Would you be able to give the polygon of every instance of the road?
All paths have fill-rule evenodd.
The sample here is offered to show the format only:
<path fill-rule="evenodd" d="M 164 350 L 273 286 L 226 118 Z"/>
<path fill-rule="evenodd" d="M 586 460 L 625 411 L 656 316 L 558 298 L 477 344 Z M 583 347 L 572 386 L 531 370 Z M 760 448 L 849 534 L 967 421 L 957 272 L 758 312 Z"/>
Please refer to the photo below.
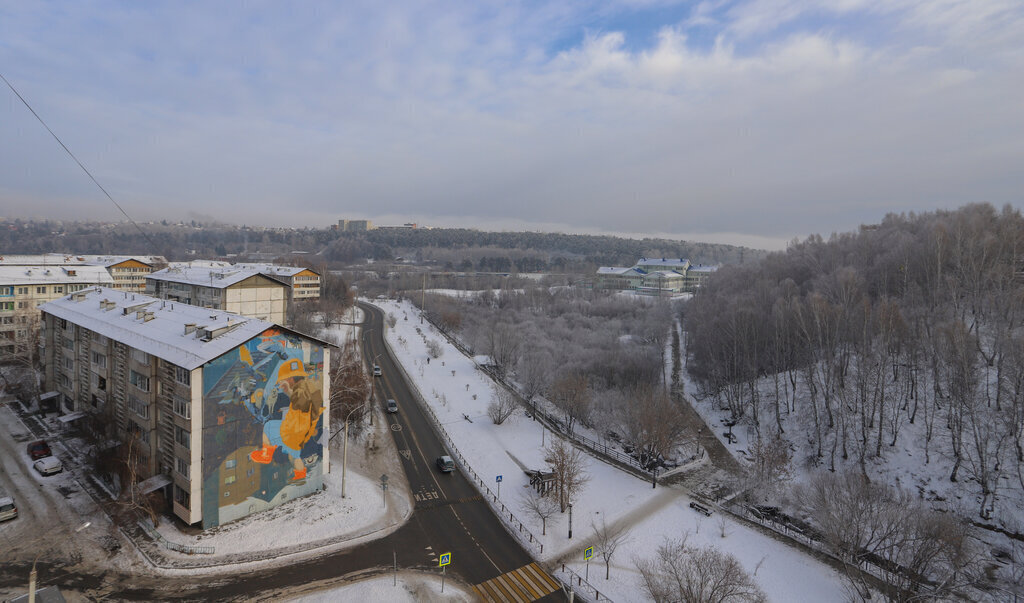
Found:
<path fill-rule="evenodd" d="M 362 331 L 366 359 L 376 359 L 383 371 L 382 377 L 374 378 L 375 400 L 379 405 L 389 398 L 398 401 L 399 413 L 386 413 L 416 505 L 408 522 L 386 538 L 349 549 L 278 567 L 245 570 L 244 575 L 208 577 L 188 575 L 172 577 L 127 575 L 113 570 L 90 571 L 74 567 L 52 568 L 64 583 L 93 583 L 102 572 L 103 592 L 108 598 L 135 600 L 236 600 L 273 599 L 287 595 L 293 588 L 338 582 L 342 576 L 368 571 L 386 571 L 392 567 L 394 554 L 400 568 L 436 571 L 439 554 L 452 552 L 452 562 L 447 571 L 477 588 L 477 592 L 490 599 L 500 592 L 510 601 L 522 600 L 563 601 L 562 592 L 554 590 L 554 580 L 540 569 L 519 543 L 509 534 L 473 486 L 459 471 L 442 475 L 434 465 L 436 457 L 446 452 L 424 412 L 417 403 L 395 362 L 388 354 L 383 340 L 383 314 L 375 308 L 364 306 L 367 323 Z M 28 564 L 15 562 L 0 568 L 0 588 L 22 583 L 29 570 Z M 532 592 L 543 596 L 523 596 Z"/>

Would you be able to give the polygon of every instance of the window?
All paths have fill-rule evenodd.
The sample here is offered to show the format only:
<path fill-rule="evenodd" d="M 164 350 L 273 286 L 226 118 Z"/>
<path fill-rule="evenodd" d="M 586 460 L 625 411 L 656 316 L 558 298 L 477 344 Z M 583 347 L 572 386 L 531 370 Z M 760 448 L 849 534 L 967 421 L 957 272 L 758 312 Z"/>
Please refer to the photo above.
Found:
<path fill-rule="evenodd" d="M 54 288 L 54 292 L 57 293 L 63 293 L 63 286 L 55 286 Z"/>
<path fill-rule="evenodd" d="M 130 383 L 139 389 L 146 392 L 150 392 L 150 378 L 133 370 L 129 370 L 129 379 Z"/>
<path fill-rule="evenodd" d="M 135 436 L 137 435 L 140 441 L 148 445 L 150 442 L 150 431 L 140 426 L 132 421 L 128 421 L 128 430 L 130 435 Z"/>
<path fill-rule="evenodd" d="M 225 468 L 228 469 L 234 469 L 237 465 L 237 460 L 235 459 L 227 459 L 225 462 Z"/>
<path fill-rule="evenodd" d="M 98 367 L 102 368 L 106 368 L 106 357 L 105 355 L 95 351 L 92 351 L 92 363 Z"/>
<path fill-rule="evenodd" d="M 190 432 L 178 426 L 175 426 L 175 441 L 180 445 L 187 449 L 191 448 L 190 447 Z"/>
<path fill-rule="evenodd" d="M 27 287 L 18 287 L 17 292 L 20 295 L 27 295 L 28 293 L 29 288 Z"/>
<path fill-rule="evenodd" d="M 142 418 L 149 419 L 149 404 L 142 401 L 134 396 L 129 395 L 127 399 L 127 408 Z"/>
<path fill-rule="evenodd" d="M 0 310 L 14 311 L 14 302 L 0 302 Z M 24 302 L 20 302 L 18 303 L 22 303 Z"/>
<path fill-rule="evenodd" d="M 0 295 L 5 296 L 9 296 L 13 295 L 14 288 L 12 287 L 9 286 L 5 287 L 0 287 Z"/>
<path fill-rule="evenodd" d="M 143 351 L 133 348 L 132 347 L 130 354 L 132 359 L 139 364 L 149 366 L 149 355 Z"/>
<path fill-rule="evenodd" d="M 63 361 L 64 367 L 70 371 L 74 371 L 74 361 L 72 357 L 64 357 Z M 24 333 L 24 331 L 20 331 L 19 333 Z"/>
<path fill-rule="evenodd" d="M 64 319 L 57 319 L 57 324 L 59 328 L 64 330 L 68 329 L 68 322 Z"/>
<path fill-rule="evenodd" d="M 14 317 L 8 316 L 0 318 L 0 324 L 13 324 L 14 322 Z"/>
<path fill-rule="evenodd" d="M 191 372 L 185 368 L 179 367 L 175 367 L 175 378 L 177 382 L 186 385 L 191 385 Z"/>
<path fill-rule="evenodd" d="M 187 490 L 176 484 L 174 490 L 174 499 L 176 503 L 185 508 L 188 509 L 190 505 L 190 494 Z"/>
<path fill-rule="evenodd" d="M 45 294 L 46 292 L 46 286 L 37 286 L 36 289 L 36 293 L 39 294 Z"/>
<path fill-rule="evenodd" d="M 224 481 L 225 485 L 229 485 L 236 482 L 236 476 L 232 475 L 228 475 L 230 476 L 225 477 Z"/>
<path fill-rule="evenodd" d="M 62 343 L 63 347 L 69 350 L 72 350 L 74 346 L 74 341 L 73 337 L 66 336 L 62 338 Z"/>
<path fill-rule="evenodd" d="M 26 309 L 30 307 L 29 302 L 25 301 L 19 301 L 17 305 L 18 309 Z"/>
<path fill-rule="evenodd" d="M 106 391 L 106 378 L 95 373 L 92 373 L 92 382 L 93 388 L 102 391 Z"/>
<path fill-rule="evenodd" d="M 190 406 L 191 408 L 190 400 L 175 394 L 173 397 L 173 410 L 175 414 L 183 418 L 188 419 L 190 418 Z"/>
<path fill-rule="evenodd" d="M 176 471 L 185 478 L 189 478 L 189 461 L 180 458 L 176 458 Z"/>

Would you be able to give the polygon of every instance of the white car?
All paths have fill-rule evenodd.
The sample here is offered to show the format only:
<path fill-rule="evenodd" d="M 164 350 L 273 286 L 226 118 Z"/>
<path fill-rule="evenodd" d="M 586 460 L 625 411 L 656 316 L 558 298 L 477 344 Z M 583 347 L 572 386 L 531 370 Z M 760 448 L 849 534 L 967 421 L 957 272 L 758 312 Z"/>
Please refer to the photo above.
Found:
<path fill-rule="evenodd" d="M 378 377 L 382 375 L 382 371 L 380 366 L 376 365 L 373 365 L 373 369 L 372 369 L 374 377 Z"/>
<path fill-rule="evenodd" d="M 13 498 L 4 496 L 6 497 L 0 497 L 0 521 L 12 520 L 18 516 L 18 511 L 13 499 Z"/>
<path fill-rule="evenodd" d="M 63 467 L 61 462 L 57 457 L 50 456 L 37 460 L 33 465 L 33 466 L 37 472 L 44 476 L 52 475 L 63 471 Z"/>

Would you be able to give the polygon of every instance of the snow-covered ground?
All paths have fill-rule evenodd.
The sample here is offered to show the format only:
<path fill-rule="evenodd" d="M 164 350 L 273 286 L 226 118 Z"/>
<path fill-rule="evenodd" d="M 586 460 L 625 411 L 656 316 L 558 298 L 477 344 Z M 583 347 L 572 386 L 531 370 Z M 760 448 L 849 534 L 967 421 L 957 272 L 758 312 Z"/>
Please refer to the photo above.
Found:
<path fill-rule="evenodd" d="M 586 572 L 581 553 L 592 542 L 593 524 L 629 524 L 629 541 L 612 557 L 611 580 L 604 580 L 604 568 L 591 560 L 590 583 L 617 602 L 641 599 L 635 561 L 653 556 L 666 539 L 686 538 L 689 544 L 709 544 L 736 556 L 773 601 L 842 601 L 845 597 L 841 577 L 829 567 L 784 544 L 719 514 L 706 518 L 687 507 L 690 500 L 681 488 L 662 486 L 653 490 L 650 483 L 588 456 L 585 468 L 591 479 L 573 506 L 573 539 L 568 539 L 568 514 L 549 519 L 546 536 L 541 534 L 541 522 L 527 514 L 520 499 L 529 492 L 528 478 L 522 469 L 545 469 L 543 446 L 554 436 L 519 410 L 502 425 L 494 425 L 485 412 L 492 395 L 492 382 L 427 323 L 420 324 L 417 311 L 409 302 L 375 301 L 398 320 L 394 329 L 386 329 L 389 343 L 463 456 L 491 490 L 497 492 L 496 477 L 502 476 L 500 498 L 544 545 L 541 559 L 557 564 L 565 562 L 582 575 Z M 427 363 L 426 343 L 430 339 L 443 345 L 443 356 Z M 722 520 L 727 537 L 720 537 Z"/>
<path fill-rule="evenodd" d="M 340 601 L 349 601 L 403 603 L 439 602 L 468 603 L 479 599 L 465 586 L 453 580 L 451 576 L 446 577 L 442 592 L 441 575 L 404 571 L 397 574 L 397 582 L 392 575 L 378 576 L 338 586 L 332 586 L 291 599 L 286 599 L 290 603 L 334 603 Z"/>

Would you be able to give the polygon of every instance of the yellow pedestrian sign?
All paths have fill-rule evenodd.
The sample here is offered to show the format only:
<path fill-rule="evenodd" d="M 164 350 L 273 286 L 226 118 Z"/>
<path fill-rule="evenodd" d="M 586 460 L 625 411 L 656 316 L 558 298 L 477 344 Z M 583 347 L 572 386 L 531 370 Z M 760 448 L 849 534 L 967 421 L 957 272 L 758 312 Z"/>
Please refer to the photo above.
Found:
<path fill-rule="evenodd" d="M 439 567 L 443 567 L 451 563 L 451 553 L 447 552 L 440 555 L 439 562 Z"/>
<path fill-rule="evenodd" d="M 593 556 L 593 548 L 592 546 L 585 549 L 584 554 L 584 559 L 585 561 L 589 561 Z"/>

